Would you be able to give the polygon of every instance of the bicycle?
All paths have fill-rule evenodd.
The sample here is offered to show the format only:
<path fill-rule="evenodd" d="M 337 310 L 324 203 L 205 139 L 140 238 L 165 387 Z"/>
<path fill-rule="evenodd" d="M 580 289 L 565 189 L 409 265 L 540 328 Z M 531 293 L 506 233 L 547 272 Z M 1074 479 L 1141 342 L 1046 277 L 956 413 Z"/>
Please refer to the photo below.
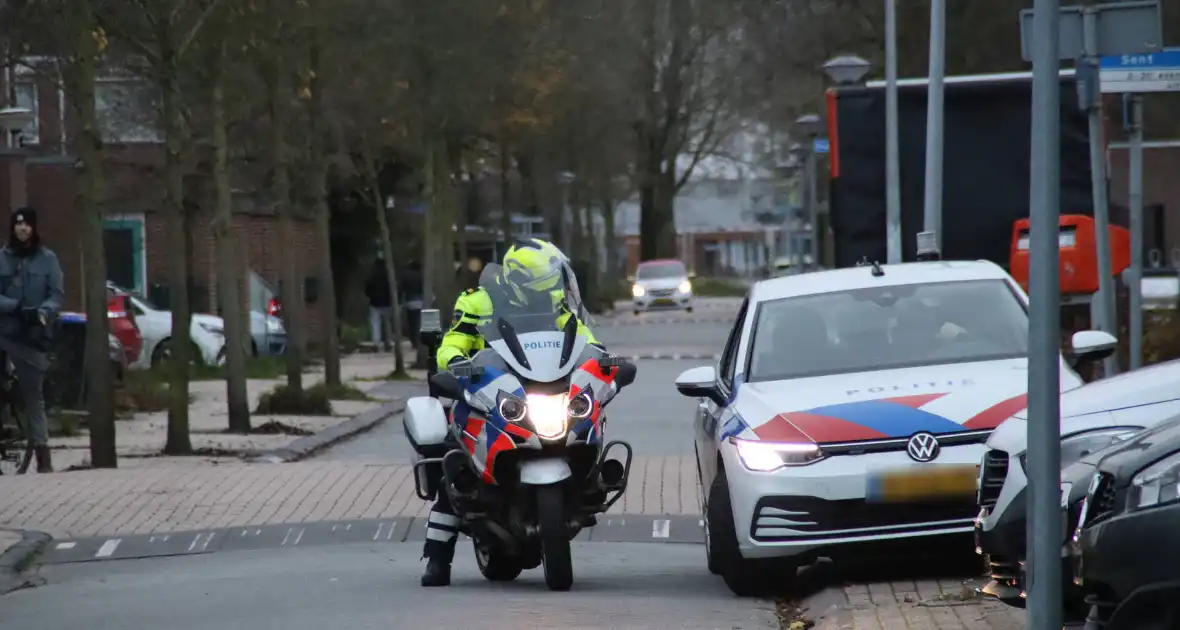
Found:
<path fill-rule="evenodd" d="M 0 355 L 4 368 L 0 376 L 0 476 L 26 474 L 34 456 L 34 445 L 29 434 L 20 392 L 13 365 L 6 355 Z"/>

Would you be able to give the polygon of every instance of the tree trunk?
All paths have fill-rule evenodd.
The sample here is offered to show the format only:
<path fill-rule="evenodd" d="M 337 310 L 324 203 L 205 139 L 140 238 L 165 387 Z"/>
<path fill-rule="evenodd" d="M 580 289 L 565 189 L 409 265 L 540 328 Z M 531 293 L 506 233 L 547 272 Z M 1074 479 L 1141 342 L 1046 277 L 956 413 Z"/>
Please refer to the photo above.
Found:
<path fill-rule="evenodd" d="M 433 292 L 433 306 L 444 312 L 451 311 L 456 295 L 456 273 L 454 265 L 454 214 L 453 209 L 454 191 L 450 179 L 450 163 L 445 136 L 439 130 L 428 136 L 429 148 L 427 167 L 427 186 L 430 202 L 426 217 L 426 259 L 430 266 L 423 272 L 429 277 Z"/>
<path fill-rule="evenodd" d="M 336 297 L 331 254 L 331 231 L 330 210 L 327 203 L 327 157 L 325 153 L 328 145 L 323 127 L 323 101 L 318 78 L 321 69 L 319 33 L 314 31 L 309 48 L 310 91 L 309 114 L 311 143 L 310 162 L 310 188 L 315 201 L 314 214 L 320 253 L 318 264 L 322 284 L 320 294 L 323 300 L 321 312 L 325 314 L 321 332 L 324 356 L 325 384 L 335 387 L 342 385 L 339 342 L 337 331 Z"/>
<path fill-rule="evenodd" d="M 618 278 L 622 271 L 619 261 L 619 249 L 620 241 L 616 233 L 616 205 L 612 195 L 608 192 L 602 196 L 603 237 L 605 252 L 606 278 Z"/>
<path fill-rule="evenodd" d="M 280 74 L 282 61 L 279 51 L 272 51 L 266 80 L 267 84 L 268 115 L 270 124 L 269 157 L 271 172 L 271 195 L 278 221 L 280 241 L 286 244 L 295 243 L 292 214 L 289 173 L 286 158 L 285 132 L 286 128 L 285 96 Z M 300 298 L 299 282 L 300 274 L 299 258 L 294 246 L 280 249 L 281 283 L 280 297 L 284 322 L 289 335 L 285 353 L 288 388 L 301 394 L 303 390 L 302 371 L 303 365 L 302 354 L 306 337 L 302 324 L 300 313 L 303 307 Z M 275 47 L 282 46 L 281 42 L 274 42 Z"/>
<path fill-rule="evenodd" d="M 381 246 L 391 294 L 391 337 L 394 355 L 394 374 L 401 375 L 406 373 L 405 361 L 401 335 L 402 331 L 401 306 L 390 226 L 377 173 L 377 168 L 370 150 L 366 148 L 363 152 L 365 176 L 372 198 L 381 238 Z"/>
<path fill-rule="evenodd" d="M 501 258 L 515 238 L 512 220 L 511 187 L 510 177 L 512 165 L 512 158 L 509 146 L 506 139 L 502 139 L 500 143 L 500 168 L 501 208 L 500 229 L 503 241 L 503 246 L 499 252 Z"/>
<path fill-rule="evenodd" d="M 74 139 L 74 151 L 83 166 L 79 172 L 79 184 L 75 200 L 75 212 L 83 218 L 81 240 L 84 265 L 84 297 L 87 316 L 86 341 L 84 364 L 91 464 L 97 468 L 115 468 L 117 464 L 116 433 L 112 376 L 108 359 L 109 338 L 105 256 L 103 234 L 103 172 L 102 139 L 97 123 L 94 88 L 97 52 L 93 36 L 95 20 L 90 0 L 72 0 L 66 5 L 70 7 L 70 27 L 75 53 L 74 61 L 64 65 L 66 86 L 78 122 L 78 132 Z"/>
<path fill-rule="evenodd" d="M 167 434 L 164 453 L 171 455 L 186 455 L 192 453 L 189 423 L 189 372 L 192 359 L 191 318 L 189 299 L 188 238 L 185 227 L 183 168 L 181 157 L 184 129 L 182 105 L 178 82 L 179 60 L 171 48 L 171 33 L 163 37 L 158 80 L 161 90 L 166 152 L 164 167 L 166 189 L 164 207 L 167 213 L 171 323 L 169 372 L 169 404 Z"/>
<path fill-rule="evenodd" d="M 243 278 L 234 224 L 228 166 L 228 144 L 224 97 L 225 65 L 225 43 L 219 42 L 212 53 L 211 66 L 211 138 L 214 157 L 212 178 L 215 194 L 214 227 L 217 256 L 217 285 L 220 310 L 224 323 L 227 408 L 229 431 L 248 435 L 252 431 L 246 381 L 246 363 L 245 350 L 247 338 L 243 329 L 242 304 L 239 284 Z"/>

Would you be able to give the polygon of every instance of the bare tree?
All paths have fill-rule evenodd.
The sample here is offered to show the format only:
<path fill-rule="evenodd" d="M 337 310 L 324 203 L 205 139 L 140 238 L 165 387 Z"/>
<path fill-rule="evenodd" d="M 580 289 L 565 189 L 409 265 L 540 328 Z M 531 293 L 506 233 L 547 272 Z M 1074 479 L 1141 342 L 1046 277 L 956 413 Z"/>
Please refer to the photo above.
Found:
<path fill-rule="evenodd" d="M 217 27 L 210 34 L 208 48 L 210 110 L 209 124 L 213 156 L 212 176 L 215 195 L 213 228 L 217 252 L 217 278 L 218 300 L 224 323 L 227 406 L 229 431 L 247 434 L 252 430 L 246 383 L 246 361 L 245 350 L 247 337 L 244 329 L 240 285 L 243 275 L 235 230 L 229 171 L 229 149 L 225 96 L 228 35 L 231 15 L 228 7 L 219 17 Z"/>

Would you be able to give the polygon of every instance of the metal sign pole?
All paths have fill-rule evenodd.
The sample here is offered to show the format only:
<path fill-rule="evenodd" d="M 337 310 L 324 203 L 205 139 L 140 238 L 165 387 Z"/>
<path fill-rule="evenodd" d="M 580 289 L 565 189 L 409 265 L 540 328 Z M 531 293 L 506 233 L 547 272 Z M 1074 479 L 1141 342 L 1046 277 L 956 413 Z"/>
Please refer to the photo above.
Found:
<path fill-rule="evenodd" d="M 1129 313 L 1130 357 L 1130 370 L 1138 369 L 1142 365 L 1143 315 L 1142 293 L 1144 228 L 1143 205 L 1143 97 L 1139 94 L 1126 94 L 1124 101 L 1127 129 L 1130 144 L 1129 157 L 1129 188 L 1131 261 L 1128 280 L 1130 295 Z"/>
<path fill-rule="evenodd" d="M 1027 524 L 1028 555 L 1027 626 L 1029 630 L 1057 630 L 1062 627 L 1061 554 L 1062 517 L 1058 496 L 1060 463 L 1059 432 L 1059 339 L 1060 333 L 1059 284 L 1060 114 L 1059 0 L 1035 0 L 1033 24 L 1033 57 L 1030 188 L 1030 306 L 1028 394 L 1029 417 L 1042 420 L 1028 423 L 1028 502 L 1030 519 Z"/>
<path fill-rule="evenodd" d="M 886 88 L 886 171 L 887 263 L 892 264 L 902 263 L 902 229 L 901 220 L 898 93 L 897 76 L 897 33 L 896 0 L 885 0 L 886 48 L 885 52 Z"/>
<path fill-rule="evenodd" d="M 1103 144 L 1103 119 L 1102 115 L 1098 52 L 1097 10 L 1087 7 L 1083 14 L 1083 42 L 1084 56 L 1078 65 L 1079 71 L 1084 70 L 1079 77 L 1079 86 L 1083 108 L 1088 112 L 1090 159 L 1096 240 L 1098 277 L 1099 285 L 1096 297 L 1099 320 L 1095 327 L 1116 336 L 1118 332 L 1113 271 L 1111 252 L 1109 214 L 1105 154 Z M 1108 377 L 1119 373 L 1117 352 L 1103 361 L 1104 376 Z"/>
<path fill-rule="evenodd" d="M 931 13 L 929 51 L 929 74 L 928 81 L 924 211 L 924 231 L 934 233 L 935 243 L 939 252 L 943 251 L 941 224 L 943 188 L 943 157 L 945 47 L 945 29 L 946 0 L 931 0 Z"/>

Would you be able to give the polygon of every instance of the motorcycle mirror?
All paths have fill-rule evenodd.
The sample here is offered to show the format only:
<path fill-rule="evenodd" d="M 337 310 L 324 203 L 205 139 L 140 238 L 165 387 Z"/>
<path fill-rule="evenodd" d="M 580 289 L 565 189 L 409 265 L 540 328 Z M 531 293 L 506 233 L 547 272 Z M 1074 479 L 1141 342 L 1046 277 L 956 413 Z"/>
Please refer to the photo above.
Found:
<path fill-rule="evenodd" d="M 450 372 L 439 372 L 430 377 L 430 382 L 442 396 L 458 400 L 462 398 L 462 387 L 457 377 Z"/>
<path fill-rule="evenodd" d="M 628 386 L 633 383 L 637 375 L 637 365 L 630 363 L 624 363 L 617 366 L 617 372 L 615 376 L 615 383 L 620 388 Z"/>

